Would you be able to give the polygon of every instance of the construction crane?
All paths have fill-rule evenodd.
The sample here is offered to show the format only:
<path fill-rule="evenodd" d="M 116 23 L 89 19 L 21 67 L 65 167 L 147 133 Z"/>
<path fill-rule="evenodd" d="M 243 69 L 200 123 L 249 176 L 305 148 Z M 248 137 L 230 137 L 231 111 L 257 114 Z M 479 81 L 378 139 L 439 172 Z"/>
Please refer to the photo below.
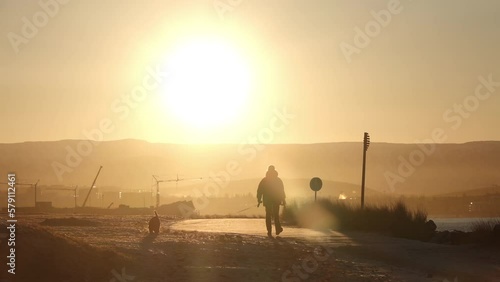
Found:
<path fill-rule="evenodd" d="M 163 180 L 159 178 L 160 177 L 156 175 L 152 175 L 156 183 L 156 208 L 158 208 L 160 204 L 160 199 L 159 184 L 163 182 L 175 182 L 176 184 L 181 181 L 196 180 L 200 180 L 204 179 L 202 177 L 194 178 L 179 178 L 179 177 L 178 173 L 175 179 L 165 179 Z"/>
<path fill-rule="evenodd" d="M 34 188 L 34 194 L 35 206 L 36 208 L 37 198 L 37 186 L 39 182 L 39 180 L 37 180 L 36 183 L 15 183 L 15 186 L 31 186 L 29 187 Z M 4 182 L 0 182 L 0 184 L 10 184 L 5 182 Z"/>
<path fill-rule="evenodd" d="M 104 166 L 100 166 L 99 171 L 98 169 L 97 175 L 96 175 L 92 184 L 90 187 L 89 191 L 85 199 L 85 200 L 82 205 L 82 208 L 84 208 L 88 199 L 95 184 L 102 168 Z"/>
<path fill-rule="evenodd" d="M 74 191 L 74 207 L 77 208 L 77 192 L 78 186 L 78 185 L 74 187 L 76 188 L 47 188 L 44 190 L 51 190 L 68 191 Z"/>

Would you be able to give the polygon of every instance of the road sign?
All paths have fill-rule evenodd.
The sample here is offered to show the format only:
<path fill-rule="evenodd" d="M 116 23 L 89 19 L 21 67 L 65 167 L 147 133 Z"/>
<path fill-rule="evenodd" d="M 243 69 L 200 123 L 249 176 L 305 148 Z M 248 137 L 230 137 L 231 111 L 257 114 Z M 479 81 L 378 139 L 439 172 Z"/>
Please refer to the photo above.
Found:
<path fill-rule="evenodd" d="M 322 181 L 319 177 L 315 177 L 310 180 L 310 187 L 315 193 L 315 202 L 317 198 L 317 193 L 322 187 Z"/>
<path fill-rule="evenodd" d="M 316 192 L 320 190 L 321 190 L 322 186 L 322 181 L 319 177 L 315 177 L 310 180 L 310 186 L 311 190 L 312 190 Z"/>

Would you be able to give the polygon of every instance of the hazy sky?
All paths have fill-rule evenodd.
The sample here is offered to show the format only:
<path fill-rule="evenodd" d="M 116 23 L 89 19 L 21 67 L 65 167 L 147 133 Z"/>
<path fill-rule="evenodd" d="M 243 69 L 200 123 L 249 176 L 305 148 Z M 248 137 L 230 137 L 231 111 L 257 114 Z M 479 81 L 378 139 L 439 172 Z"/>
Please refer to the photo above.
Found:
<path fill-rule="evenodd" d="M 206 142 L 240 143 L 259 135 L 263 142 L 286 143 L 308 143 L 362 140 L 364 130 L 370 132 L 373 141 L 408 143 L 429 138 L 434 128 L 442 128 L 446 134 L 445 142 L 464 142 L 476 140 L 500 140 L 500 5 L 500 1 L 417 1 L 401 0 L 399 5 L 394 1 L 321 0 L 315 1 L 242 1 L 233 8 L 224 3 L 239 1 L 119 1 L 71 0 L 64 4 L 52 1 L 0 0 L 0 143 L 42 140 L 85 139 L 84 131 L 95 131 L 103 120 L 110 120 L 114 126 L 102 134 L 104 140 L 131 138 L 157 142 L 181 143 Z M 185 105 L 173 106 L 170 98 L 173 82 L 166 78 L 142 100 L 126 110 L 117 111 L 121 99 L 142 83 L 152 69 L 164 69 L 170 57 L 185 42 L 207 37 L 220 39 L 244 60 L 251 81 L 243 106 L 221 125 L 203 129 L 186 123 L 173 113 L 173 108 L 185 112 L 191 109 Z M 207 100 L 190 102 L 196 108 L 211 106 L 205 117 L 220 114 L 227 99 L 213 103 L 214 95 Z M 217 83 L 230 84 L 231 75 L 219 74 L 215 56 L 208 65 L 193 73 L 205 72 L 210 78 L 225 76 Z M 276 127 L 276 111 L 284 109 L 295 116 Z M 48 17 L 39 3 L 50 3 Z M 36 33 L 27 26 L 26 19 L 36 27 Z M 368 31 L 369 35 L 360 35 L 356 28 Z M 481 84 L 479 77 L 495 82 Z M 355 52 L 346 57 L 346 49 Z"/>

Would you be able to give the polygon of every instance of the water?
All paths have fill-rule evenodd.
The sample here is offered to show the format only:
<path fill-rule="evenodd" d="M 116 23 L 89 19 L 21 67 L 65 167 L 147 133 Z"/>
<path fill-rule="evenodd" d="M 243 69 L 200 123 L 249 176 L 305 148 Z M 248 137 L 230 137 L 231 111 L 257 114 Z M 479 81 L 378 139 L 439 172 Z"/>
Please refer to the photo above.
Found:
<path fill-rule="evenodd" d="M 466 232 L 471 231 L 472 226 L 475 222 L 482 221 L 488 221 L 493 220 L 500 221 L 500 218 L 496 217 L 498 218 L 429 218 L 431 219 L 436 223 L 437 227 L 437 231 L 452 230 L 457 230 Z"/>

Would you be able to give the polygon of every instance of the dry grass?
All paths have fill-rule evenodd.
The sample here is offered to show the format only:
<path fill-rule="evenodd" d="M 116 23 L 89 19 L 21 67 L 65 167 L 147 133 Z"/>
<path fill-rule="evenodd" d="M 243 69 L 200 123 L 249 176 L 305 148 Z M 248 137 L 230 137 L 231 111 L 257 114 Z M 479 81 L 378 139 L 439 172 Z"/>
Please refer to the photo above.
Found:
<path fill-rule="evenodd" d="M 495 225 L 500 224 L 500 219 L 491 219 L 489 220 L 479 220 L 473 223 L 471 228 L 472 232 L 485 233 L 487 233 L 492 232 Z"/>
<path fill-rule="evenodd" d="M 329 214 L 332 219 L 330 226 L 325 227 L 341 230 L 350 230 L 381 233 L 397 237 L 413 239 L 426 239 L 429 235 L 425 225 L 427 218 L 427 214 L 422 210 L 412 211 L 402 202 L 397 202 L 391 205 L 383 206 L 367 206 L 363 209 L 359 206 L 352 206 L 344 204 L 340 202 L 323 199 L 316 202 L 310 202 L 300 205 L 297 203 L 292 203 L 285 208 L 283 214 L 284 220 L 288 223 L 306 227 L 310 227 L 306 221 L 300 220 L 302 214 L 306 214 L 313 210 Z M 313 212 L 312 218 L 314 218 L 316 212 Z"/>

